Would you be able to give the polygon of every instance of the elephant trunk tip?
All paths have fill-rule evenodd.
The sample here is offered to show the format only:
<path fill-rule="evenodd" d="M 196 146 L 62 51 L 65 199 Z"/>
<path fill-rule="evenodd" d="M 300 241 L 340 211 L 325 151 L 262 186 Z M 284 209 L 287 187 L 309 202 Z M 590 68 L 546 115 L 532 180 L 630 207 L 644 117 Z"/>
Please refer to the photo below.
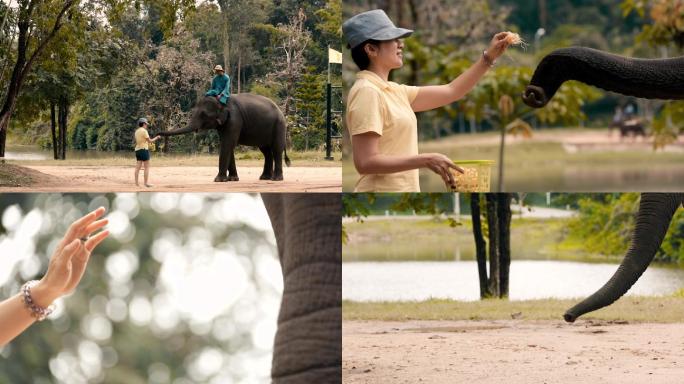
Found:
<path fill-rule="evenodd" d="M 574 323 L 577 318 L 578 317 L 574 315 L 569 312 L 566 312 L 563 316 L 564 320 L 568 323 Z"/>
<path fill-rule="evenodd" d="M 523 102 L 529 106 L 533 108 L 539 108 L 543 107 L 547 104 L 548 100 L 544 89 L 538 86 L 532 85 L 528 85 L 522 95 Z"/>

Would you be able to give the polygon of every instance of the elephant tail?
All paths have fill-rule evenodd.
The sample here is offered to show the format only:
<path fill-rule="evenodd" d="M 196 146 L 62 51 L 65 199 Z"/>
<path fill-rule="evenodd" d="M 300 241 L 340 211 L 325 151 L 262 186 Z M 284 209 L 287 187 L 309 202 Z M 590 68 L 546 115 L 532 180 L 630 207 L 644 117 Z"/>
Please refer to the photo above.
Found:
<path fill-rule="evenodd" d="M 636 219 L 636 223 L 629 249 L 626 255 L 617 270 L 607 283 L 592 295 L 568 310 L 564 315 L 565 322 L 573 322 L 581 315 L 610 305 L 624 295 L 636 282 L 647 268 L 653 259 L 662 242 L 674 213 L 682 202 L 682 194 L 646 193 L 642 194 Z"/>
<path fill-rule="evenodd" d="M 287 152 L 285 147 L 284 152 L 284 158 L 286 166 L 290 167 L 291 166 L 291 162 L 288 156 L 287 157 Z"/>
<path fill-rule="evenodd" d="M 684 99 L 684 74 L 680 69 L 684 64 L 684 57 L 665 59 L 642 59 L 625 57 L 585 47 L 571 47 L 556 50 L 544 57 L 537 67 L 528 86 L 522 96 L 524 102 L 529 106 L 536 108 L 540 108 L 545 106 L 564 82 L 570 80 L 576 80 L 605 90 L 619 93 L 625 95 L 653 99 Z"/>

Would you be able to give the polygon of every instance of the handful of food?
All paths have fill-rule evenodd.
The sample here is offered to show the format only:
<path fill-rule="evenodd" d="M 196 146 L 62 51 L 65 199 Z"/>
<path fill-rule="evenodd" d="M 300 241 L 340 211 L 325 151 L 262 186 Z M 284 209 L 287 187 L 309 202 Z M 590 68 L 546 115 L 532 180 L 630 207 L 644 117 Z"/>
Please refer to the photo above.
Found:
<path fill-rule="evenodd" d="M 519 34 L 512 32 L 508 31 L 506 32 L 507 34 L 505 38 L 504 38 L 509 45 L 519 45 L 523 48 L 526 48 L 527 44 L 519 35 Z"/>
<path fill-rule="evenodd" d="M 465 171 L 462 174 L 450 168 L 456 184 L 456 188 L 451 190 L 454 192 L 490 192 L 490 186 L 491 168 L 494 162 L 489 160 L 477 160 L 461 161 L 457 160 L 453 161 L 460 166 Z"/>

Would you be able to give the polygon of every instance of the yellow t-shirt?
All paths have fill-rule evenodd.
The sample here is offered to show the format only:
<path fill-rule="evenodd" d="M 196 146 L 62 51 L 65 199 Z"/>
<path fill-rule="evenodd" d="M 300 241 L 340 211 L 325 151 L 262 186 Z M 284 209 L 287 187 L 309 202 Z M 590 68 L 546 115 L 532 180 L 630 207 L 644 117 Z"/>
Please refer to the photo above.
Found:
<path fill-rule="evenodd" d="M 368 132 L 374 132 L 380 135 L 379 152 L 386 155 L 418 155 L 417 120 L 411 106 L 418 93 L 419 87 L 402 85 L 392 82 L 387 82 L 371 71 L 361 71 L 356 76 L 356 80 L 349 93 L 347 101 L 346 122 L 353 142 L 355 135 L 362 134 Z M 356 185 L 354 192 L 420 192 L 419 179 L 419 170 L 415 170 L 386 174 L 366 174 L 361 176 Z"/>
<path fill-rule="evenodd" d="M 143 127 L 139 127 L 135 132 L 135 143 L 136 141 L 135 151 L 142 149 L 149 149 L 149 144 L 147 140 L 148 139 L 150 138 L 149 135 L 148 131 Z"/>

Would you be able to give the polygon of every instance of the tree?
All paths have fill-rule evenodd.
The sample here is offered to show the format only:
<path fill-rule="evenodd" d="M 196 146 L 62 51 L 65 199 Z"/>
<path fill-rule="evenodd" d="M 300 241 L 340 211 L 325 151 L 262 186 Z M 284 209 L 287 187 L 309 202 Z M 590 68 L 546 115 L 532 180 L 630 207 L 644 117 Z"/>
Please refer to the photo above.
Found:
<path fill-rule="evenodd" d="M 480 286 L 480 297 L 484 299 L 490 297 L 507 298 L 509 293 L 509 281 L 511 254 L 510 244 L 511 210 L 510 206 L 514 194 L 506 193 L 485 193 L 483 202 L 480 194 L 474 192 L 470 197 L 471 214 Z M 441 215 L 446 212 L 440 205 L 441 199 L 447 194 L 431 193 L 403 193 L 390 195 L 394 201 L 390 209 L 397 211 L 413 211 L 419 214 Z M 354 217 L 360 220 L 369 214 L 369 206 L 377 200 L 378 194 L 343 194 L 343 200 L 344 216 L 349 217 Z M 461 225 L 455 219 L 448 217 L 446 222 L 451 226 Z M 487 273 L 487 254 L 489 261 L 489 273 Z M 482 223 L 483 216 L 486 221 L 486 228 Z M 485 214 L 481 213 L 484 206 Z"/>
<path fill-rule="evenodd" d="M 157 131 L 163 131 L 180 128 L 188 124 L 190 107 L 199 95 L 203 93 L 203 87 L 206 83 L 206 76 L 207 68 L 211 68 L 212 58 L 210 53 L 198 53 L 199 43 L 185 29 L 179 28 L 174 36 L 167 40 L 157 49 L 153 59 L 144 63 L 144 69 L 138 72 L 141 76 L 136 78 L 145 93 L 142 99 L 142 114 L 152 117 L 153 125 Z M 169 151 L 168 137 L 165 137 L 164 152 Z"/>
<path fill-rule="evenodd" d="M 621 7 L 625 18 L 633 12 L 643 17 L 648 13 L 651 23 L 643 25 L 640 33 L 637 37 L 637 42 L 644 42 L 654 47 L 668 48 L 673 45 L 680 51 L 684 48 L 684 2 L 673 0 L 622 0 Z M 676 141 L 680 132 L 684 129 L 681 118 L 684 114 L 684 102 L 678 101 L 669 101 L 664 104 L 658 117 L 653 121 L 654 141 L 654 150 Z"/>
<path fill-rule="evenodd" d="M 56 38 L 63 25 L 65 14 L 80 1 L 78 0 L 51 1 L 44 3 L 38 0 L 19 0 L 19 4 L 17 24 L 18 34 L 16 61 L 11 75 L 7 93 L 0 111 L 0 157 L 4 157 L 6 136 L 11 117 L 16 107 L 16 103 L 24 81 L 32 67 L 46 49 L 51 41 Z"/>

